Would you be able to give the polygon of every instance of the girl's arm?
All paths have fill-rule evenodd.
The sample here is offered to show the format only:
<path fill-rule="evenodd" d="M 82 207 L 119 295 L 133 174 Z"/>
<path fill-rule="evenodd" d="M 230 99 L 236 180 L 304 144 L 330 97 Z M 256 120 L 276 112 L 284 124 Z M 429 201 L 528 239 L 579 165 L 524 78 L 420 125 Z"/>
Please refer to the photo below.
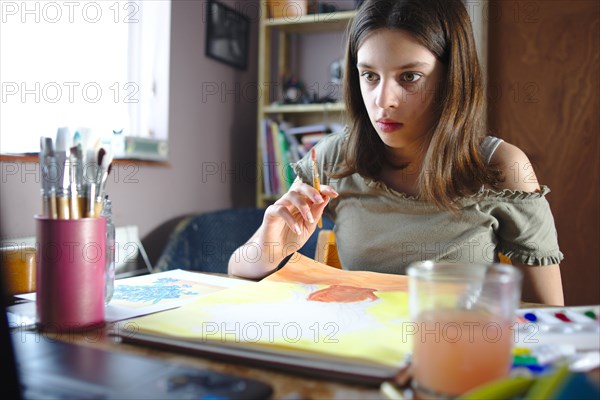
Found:
<path fill-rule="evenodd" d="M 559 264 L 544 266 L 535 266 L 513 263 L 523 274 L 523 284 L 522 301 L 554 305 L 564 305 L 564 298 Z M 500 184 L 500 189 L 508 189 L 529 192 L 539 191 L 540 188 L 528 157 L 516 146 L 504 142 L 499 145 L 490 162 L 502 171 L 506 180 Z"/>
<path fill-rule="evenodd" d="M 529 302 L 560 306 L 564 306 L 564 299 L 559 265 L 557 264 L 539 267 L 521 264 L 513 264 L 523 272 L 522 301 Z"/>
<path fill-rule="evenodd" d="M 297 179 L 282 197 L 266 209 L 262 224 L 248 242 L 233 252 L 229 260 L 228 269 L 229 274 L 255 279 L 261 278 L 273 272 L 284 258 L 296 251 L 305 244 L 316 228 L 317 222 L 321 217 L 330 197 L 338 197 L 337 191 L 326 185 L 320 185 L 320 192 Z"/>

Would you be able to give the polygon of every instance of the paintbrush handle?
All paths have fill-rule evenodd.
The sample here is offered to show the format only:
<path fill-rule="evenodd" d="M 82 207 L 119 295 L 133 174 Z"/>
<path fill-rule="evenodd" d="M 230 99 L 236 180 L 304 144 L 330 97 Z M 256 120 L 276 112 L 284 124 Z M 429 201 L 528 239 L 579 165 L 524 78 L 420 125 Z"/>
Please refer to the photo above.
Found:
<path fill-rule="evenodd" d="M 51 219 L 58 219 L 57 206 L 57 200 L 56 195 L 53 193 L 49 195 L 48 196 L 49 213 L 47 216 Z"/>
<path fill-rule="evenodd" d="M 97 199 L 94 205 L 94 211 L 95 217 L 100 217 L 101 215 L 102 210 L 103 206 L 102 198 L 101 197 L 97 197 Z"/>
<path fill-rule="evenodd" d="M 96 217 L 95 212 L 96 187 L 96 183 L 92 182 L 89 185 L 88 191 L 87 202 L 87 215 L 85 216 L 92 218 Z"/>
<path fill-rule="evenodd" d="M 76 191 L 72 191 L 71 193 L 71 197 L 69 202 L 70 204 L 70 219 L 79 219 L 82 217 L 80 207 L 79 209 L 79 204 L 78 195 Z"/>
<path fill-rule="evenodd" d="M 320 192 L 320 180 L 318 172 L 318 166 L 316 161 L 313 161 L 312 167 L 313 171 L 313 186 L 316 190 Z M 320 217 L 317 224 L 319 228 L 322 228 L 322 218 Z"/>
<path fill-rule="evenodd" d="M 70 218 L 69 197 L 67 196 L 62 195 L 57 198 L 57 215 L 58 219 L 68 219 Z"/>
<path fill-rule="evenodd" d="M 86 200 L 87 200 L 85 196 L 80 194 L 81 195 L 78 195 L 77 201 L 81 218 L 83 218 L 87 216 L 86 204 Z"/>
<path fill-rule="evenodd" d="M 50 201 L 49 196 L 45 194 L 43 189 L 41 190 L 42 210 L 42 215 L 45 217 L 49 218 L 50 216 Z"/>
<path fill-rule="evenodd" d="M 46 194 L 42 193 L 42 204 L 43 216 L 50 219 L 57 219 L 58 217 L 57 213 L 56 196 L 53 194 Z"/>

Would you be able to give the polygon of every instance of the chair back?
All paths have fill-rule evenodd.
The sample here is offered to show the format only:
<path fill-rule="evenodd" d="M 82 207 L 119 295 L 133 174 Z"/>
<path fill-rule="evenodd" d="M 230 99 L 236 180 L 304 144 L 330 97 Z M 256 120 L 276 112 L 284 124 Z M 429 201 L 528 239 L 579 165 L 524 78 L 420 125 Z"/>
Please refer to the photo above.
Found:
<path fill-rule="evenodd" d="M 176 269 L 190 270 L 203 272 L 226 273 L 230 256 L 239 247 L 248 241 L 262 223 L 265 209 L 259 208 L 232 208 L 189 216 L 183 219 L 174 229 L 154 269 L 155 272 Z M 298 252 L 311 258 L 315 257 L 317 246 L 318 229 Z M 329 218 L 323 217 L 323 229 L 332 229 L 333 223 Z"/>

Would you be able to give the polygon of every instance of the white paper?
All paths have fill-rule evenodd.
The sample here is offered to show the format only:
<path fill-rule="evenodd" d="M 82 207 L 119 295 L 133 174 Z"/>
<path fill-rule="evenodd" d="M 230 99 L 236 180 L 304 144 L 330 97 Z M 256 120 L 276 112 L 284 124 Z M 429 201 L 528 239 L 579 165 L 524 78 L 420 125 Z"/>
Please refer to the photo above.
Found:
<path fill-rule="evenodd" d="M 176 269 L 163 272 L 115 280 L 115 290 L 112 301 L 105 307 L 105 322 L 113 322 L 171 309 L 179 307 L 207 294 L 223 289 L 241 286 L 254 283 L 255 282 Z M 7 310 L 11 327 L 20 326 L 28 326 L 35 323 L 36 317 L 35 303 L 36 297 L 35 292 L 15 296 L 30 301 L 8 307 Z"/>

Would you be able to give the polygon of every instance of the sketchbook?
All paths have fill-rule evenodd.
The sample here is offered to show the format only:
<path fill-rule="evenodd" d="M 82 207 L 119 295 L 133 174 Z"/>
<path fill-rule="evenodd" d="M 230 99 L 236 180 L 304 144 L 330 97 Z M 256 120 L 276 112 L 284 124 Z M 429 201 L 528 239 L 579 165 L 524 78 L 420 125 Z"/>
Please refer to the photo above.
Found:
<path fill-rule="evenodd" d="M 123 341 L 179 350 L 232 361 L 241 361 L 301 373 L 364 383 L 378 384 L 392 377 L 405 366 L 410 349 L 410 337 L 403 332 L 403 324 L 408 321 L 408 284 L 406 276 L 359 271 L 344 271 L 330 267 L 296 253 L 283 268 L 257 283 L 223 290 L 204 296 L 179 308 L 130 320 L 127 329 L 118 332 Z"/>
<path fill-rule="evenodd" d="M 105 309 L 105 321 L 114 322 L 179 307 L 204 295 L 229 288 L 255 283 L 254 282 L 175 269 L 156 273 L 126 278 L 116 280 L 112 299 Z M 36 292 L 15 296 L 29 301 L 7 307 L 10 326 L 27 326 L 35 324 L 36 318 L 36 310 L 35 306 Z"/>

